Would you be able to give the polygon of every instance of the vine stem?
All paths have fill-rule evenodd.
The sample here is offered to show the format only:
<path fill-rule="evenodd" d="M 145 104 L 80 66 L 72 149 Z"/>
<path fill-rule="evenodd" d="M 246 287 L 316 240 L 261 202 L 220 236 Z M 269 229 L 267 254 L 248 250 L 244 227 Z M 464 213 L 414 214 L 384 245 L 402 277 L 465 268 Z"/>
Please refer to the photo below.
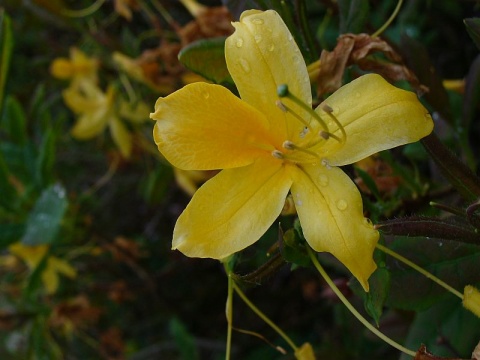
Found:
<path fill-rule="evenodd" d="M 63 9 L 62 12 L 63 15 L 70 17 L 78 18 L 87 16 L 92 14 L 98 10 L 103 4 L 107 0 L 98 0 L 88 7 L 84 9 L 79 10 Z"/>
<path fill-rule="evenodd" d="M 230 360 L 231 352 L 232 327 L 233 317 L 232 318 L 233 310 L 233 280 L 231 274 L 232 273 L 228 273 L 228 291 L 226 309 L 226 316 L 228 325 L 227 329 L 227 333 L 226 352 L 225 360 Z"/>
<path fill-rule="evenodd" d="M 351 313 L 369 330 L 381 339 L 393 347 L 402 352 L 410 356 L 415 357 L 417 353 L 399 344 L 381 332 L 376 328 L 361 315 L 346 298 L 334 283 L 323 268 L 319 262 L 315 254 L 311 248 L 307 246 L 307 250 L 311 260 L 317 270 L 320 274 L 337 296 Z"/>
<path fill-rule="evenodd" d="M 292 349 L 296 352 L 298 348 L 288 336 L 271 320 L 260 310 L 252 303 L 238 286 L 232 279 L 232 285 L 234 290 L 250 309 L 254 312 L 266 323 L 285 340 Z"/>
<path fill-rule="evenodd" d="M 371 37 L 374 38 L 378 37 L 387 27 L 388 29 L 388 27 L 398 14 L 403 2 L 403 0 L 399 0 L 395 9 L 394 10 L 394 11 L 387 21 L 383 24 L 381 28 L 376 31 Z"/>
<path fill-rule="evenodd" d="M 429 279 L 433 281 L 447 290 L 458 297 L 463 300 L 463 295 L 458 291 L 435 276 L 429 272 L 399 254 L 388 248 L 382 245 L 377 243 L 376 248 L 393 257 L 409 266 L 423 275 Z"/>

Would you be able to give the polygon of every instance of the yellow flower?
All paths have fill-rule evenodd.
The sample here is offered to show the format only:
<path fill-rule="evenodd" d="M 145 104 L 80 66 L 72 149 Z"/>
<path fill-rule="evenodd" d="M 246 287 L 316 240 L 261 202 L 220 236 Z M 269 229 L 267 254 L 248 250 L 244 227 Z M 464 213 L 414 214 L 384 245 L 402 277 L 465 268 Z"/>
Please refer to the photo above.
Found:
<path fill-rule="evenodd" d="M 176 167 L 186 170 L 224 169 L 200 188 L 178 220 L 174 230 L 172 247 L 192 257 L 224 258 L 251 245 L 261 237 L 281 212 L 289 191 L 293 197 L 306 241 L 314 250 L 330 252 L 346 266 L 367 290 L 369 277 L 376 267 L 372 254 L 379 236 L 369 220 L 364 218 L 361 196 L 353 181 L 337 166 L 351 164 L 376 152 L 418 140 L 431 132 L 433 124 L 430 116 L 413 93 L 393 87 L 378 75 L 365 75 L 338 90 L 313 112 L 310 83 L 307 69 L 299 50 L 283 21 L 275 11 L 250 10 L 243 13 L 239 22 L 234 23 L 235 33 L 227 39 L 225 51 L 228 68 L 237 86 L 241 100 L 222 86 L 202 83 L 191 84 L 164 98 L 158 99 L 151 117 L 155 120 L 154 137 L 160 152 Z M 299 101 L 278 98 L 277 88 L 284 83 Z"/>
<path fill-rule="evenodd" d="M 50 68 L 50 71 L 53 76 L 60 79 L 70 79 L 74 87 L 84 82 L 90 82 L 97 83 L 97 72 L 99 64 L 97 59 L 87 57 L 83 52 L 76 48 L 70 48 L 70 59 L 64 58 L 58 58 L 53 61 Z"/>
<path fill-rule="evenodd" d="M 146 111 L 145 104 L 141 102 L 132 107 L 127 103 L 120 100 L 117 112 L 116 99 L 116 93 L 113 87 L 109 87 L 106 93 L 105 93 L 93 83 L 83 83 L 81 88 L 75 87 L 70 87 L 63 91 L 63 98 L 68 107 L 79 116 L 76 123 L 71 131 L 72 136 L 80 140 L 85 140 L 90 139 L 102 133 L 108 125 L 114 141 L 121 153 L 126 158 L 130 158 L 132 147 L 132 137 L 127 128 L 120 119 L 119 116 L 124 117 L 134 123 L 139 123 L 144 119 L 148 118 Z"/>
<path fill-rule="evenodd" d="M 46 289 L 47 293 L 52 294 L 56 292 L 59 282 L 59 275 L 61 274 L 70 278 L 76 278 L 76 270 L 65 261 L 56 257 L 46 255 L 49 249 L 49 245 L 42 245 L 28 246 L 18 242 L 9 247 L 10 252 L 23 260 L 31 271 L 34 271 L 38 266 L 45 256 L 48 256 L 46 265 L 41 275 L 42 281 Z"/>

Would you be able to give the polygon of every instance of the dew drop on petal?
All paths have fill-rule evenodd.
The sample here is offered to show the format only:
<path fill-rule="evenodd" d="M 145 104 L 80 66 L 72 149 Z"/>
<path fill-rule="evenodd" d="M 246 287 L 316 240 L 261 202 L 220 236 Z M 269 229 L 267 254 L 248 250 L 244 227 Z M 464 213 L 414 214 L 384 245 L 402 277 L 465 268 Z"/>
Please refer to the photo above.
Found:
<path fill-rule="evenodd" d="M 328 186 L 329 182 L 329 180 L 327 176 L 322 174 L 321 176 L 320 174 L 319 181 L 320 185 L 324 187 Z"/>
<path fill-rule="evenodd" d="M 244 71 L 246 73 L 250 73 L 251 69 L 249 62 L 245 59 L 244 58 L 240 58 L 239 61 L 239 63 L 241 67 Z"/>
<path fill-rule="evenodd" d="M 337 208 L 341 211 L 343 211 L 347 209 L 348 205 L 346 201 L 342 199 L 338 200 L 336 204 Z"/>
<path fill-rule="evenodd" d="M 255 18 L 251 20 L 252 23 L 258 25 L 262 25 L 264 22 L 264 20 L 259 18 Z"/>
<path fill-rule="evenodd" d="M 203 92 L 203 94 L 202 94 L 204 98 L 204 99 L 208 99 L 210 96 L 211 95 L 207 92 Z"/>
<path fill-rule="evenodd" d="M 275 48 L 275 46 L 273 43 L 269 45 L 267 49 L 269 50 L 267 51 L 273 52 Z"/>
<path fill-rule="evenodd" d="M 244 40 L 241 38 L 239 38 L 237 39 L 235 44 L 237 48 L 241 48 L 243 46 Z"/>
<path fill-rule="evenodd" d="M 260 34 L 256 34 L 255 36 L 254 34 L 254 39 L 257 44 L 261 42 L 262 40 L 262 36 Z"/>

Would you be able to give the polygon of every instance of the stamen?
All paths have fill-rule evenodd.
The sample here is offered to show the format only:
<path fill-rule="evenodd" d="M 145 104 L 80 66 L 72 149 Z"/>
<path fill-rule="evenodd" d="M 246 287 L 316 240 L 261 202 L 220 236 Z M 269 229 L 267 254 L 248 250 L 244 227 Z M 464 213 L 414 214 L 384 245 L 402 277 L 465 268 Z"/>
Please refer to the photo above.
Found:
<path fill-rule="evenodd" d="M 281 111 L 282 109 L 282 112 L 286 113 L 288 110 L 285 105 L 280 101 L 282 100 L 278 100 L 276 101 L 276 105 Z"/>
<path fill-rule="evenodd" d="M 303 147 L 296 145 L 292 142 L 288 140 L 282 144 L 282 148 L 283 147 L 288 150 L 296 150 L 313 156 L 317 158 L 319 158 L 319 156 L 318 154 Z"/>
<path fill-rule="evenodd" d="M 282 151 L 277 150 L 273 150 L 271 153 L 272 156 L 278 159 L 284 160 L 283 159 L 285 158 L 284 153 L 280 152 Z"/>
<path fill-rule="evenodd" d="M 295 112 L 290 108 L 284 104 L 281 100 L 277 100 L 276 103 L 277 107 L 278 107 L 284 112 L 288 112 L 292 114 L 295 117 L 310 131 L 312 131 L 312 129 L 307 121 Z"/>
<path fill-rule="evenodd" d="M 331 107 L 327 104 L 322 104 L 322 108 L 325 112 L 335 123 L 342 134 L 342 138 L 340 138 L 336 137 L 336 139 L 342 143 L 342 144 L 346 142 L 347 136 L 347 135 L 344 128 L 336 117 L 333 113 L 333 108 Z M 334 137 L 333 134 L 330 134 L 331 137 Z"/>
<path fill-rule="evenodd" d="M 282 98 L 285 97 L 289 99 L 297 105 L 308 112 L 321 126 L 328 133 L 328 127 L 327 125 L 320 116 L 320 115 L 315 112 L 312 108 L 297 97 L 289 92 L 287 84 L 283 84 L 277 87 L 277 95 Z M 287 106 L 287 110 L 289 110 L 294 114 Z M 300 116 L 296 115 L 297 118 L 300 118 Z M 301 122 L 305 123 L 305 119 Z"/>

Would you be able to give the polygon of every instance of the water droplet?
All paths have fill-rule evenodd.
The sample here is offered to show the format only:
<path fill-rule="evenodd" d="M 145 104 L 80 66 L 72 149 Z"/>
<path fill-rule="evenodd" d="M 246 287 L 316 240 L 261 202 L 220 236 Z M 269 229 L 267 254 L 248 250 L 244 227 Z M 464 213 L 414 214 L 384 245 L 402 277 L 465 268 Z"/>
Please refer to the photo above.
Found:
<path fill-rule="evenodd" d="M 442 247 L 443 245 L 442 241 L 441 243 L 440 241 L 438 244 L 439 247 Z"/>
<path fill-rule="evenodd" d="M 242 38 L 238 38 L 235 44 L 237 48 L 241 48 L 243 46 L 244 40 Z"/>
<path fill-rule="evenodd" d="M 269 45 L 267 49 L 269 50 L 267 51 L 273 52 L 275 48 L 275 46 L 273 43 Z"/>
<path fill-rule="evenodd" d="M 322 174 L 321 176 L 320 174 L 319 181 L 320 185 L 325 187 L 328 186 L 329 182 L 329 180 L 327 176 Z"/>
<path fill-rule="evenodd" d="M 202 94 L 204 98 L 204 99 L 208 99 L 210 95 L 208 92 L 203 92 L 203 94 Z"/>
<path fill-rule="evenodd" d="M 296 206 L 302 206 L 303 204 L 304 203 L 300 200 L 298 200 L 295 202 Z"/>
<path fill-rule="evenodd" d="M 341 199 L 337 201 L 336 205 L 339 210 L 343 211 L 347 209 L 348 205 L 346 201 L 342 199 Z"/>
<path fill-rule="evenodd" d="M 289 41 L 292 41 L 293 40 L 293 36 L 289 33 L 288 38 Z"/>
<path fill-rule="evenodd" d="M 322 159 L 321 162 L 322 165 L 326 167 L 325 168 L 329 170 L 331 169 L 331 165 L 329 163 L 327 159 Z"/>
<path fill-rule="evenodd" d="M 292 61 L 296 64 L 298 64 L 300 60 L 300 57 L 296 55 L 295 54 L 292 58 Z"/>
<path fill-rule="evenodd" d="M 243 69 L 245 73 L 250 73 L 251 69 L 249 62 L 245 59 L 241 58 L 240 60 L 239 58 L 239 63 L 242 68 Z"/>
<path fill-rule="evenodd" d="M 254 34 L 254 39 L 256 43 L 260 43 L 262 40 L 262 36 L 260 34 L 256 34 L 255 36 Z"/>
<path fill-rule="evenodd" d="M 258 25 L 262 25 L 264 22 L 264 20 L 259 18 L 255 18 L 251 20 L 252 23 Z"/>

